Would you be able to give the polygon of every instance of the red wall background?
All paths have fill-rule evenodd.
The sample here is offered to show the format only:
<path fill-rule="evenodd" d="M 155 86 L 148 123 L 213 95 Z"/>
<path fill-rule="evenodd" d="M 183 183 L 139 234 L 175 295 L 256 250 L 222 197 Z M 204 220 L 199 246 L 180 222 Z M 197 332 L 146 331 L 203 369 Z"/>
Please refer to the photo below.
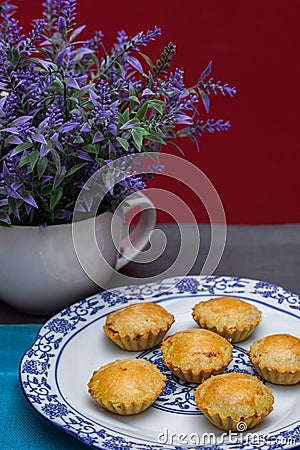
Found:
<path fill-rule="evenodd" d="M 194 83 L 209 61 L 213 59 L 213 75 L 216 81 L 220 80 L 236 87 L 239 93 L 233 98 L 214 97 L 210 114 L 213 118 L 222 118 L 231 120 L 232 126 L 230 132 L 205 136 L 200 139 L 200 154 L 189 141 L 182 144 L 186 159 L 198 166 L 210 179 L 218 191 L 224 206 L 228 223 L 237 224 L 260 224 L 300 222 L 299 187 L 300 147 L 299 143 L 300 67 L 299 61 L 300 49 L 299 29 L 300 23 L 300 1 L 256 0 L 249 2 L 238 0 L 216 0 L 209 2 L 202 0 L 190 0 L 186 2 L 175 0 L 154 0 L 147 2 L 135 0 L 116 0 L 109 2 L 94 0 L 77 0 L 78 8 L 77 25 L 88 24 L 84 37 L 88 37 L 98 29 L 103 30 L 105 46 L 110 47 L 114 41 L 117 30 L 125 29 L 130 36 L 157 25 L 162 28 L 162 36 L 149 49 L 151 55 L 159 55 L 164 45 L 171 41 L 178 45 L 174 66 L 184 68 L 186 84 Z M 184 185 L 160 175 L 153 181 L 152 186 L 170 190 L 180 196 L 191 208 L 199 222 L 206 222 L 208 218 L 203 207 L 194 195 Z M 42 0 L 13 0 L 19 7 L 18 17 L 26 26 L 32 19 L 40 16 Z M 168 215 L 160 212 L 159 221 L 171 221 Z M 173 148 L 166 151 L 173 153 Z"/>

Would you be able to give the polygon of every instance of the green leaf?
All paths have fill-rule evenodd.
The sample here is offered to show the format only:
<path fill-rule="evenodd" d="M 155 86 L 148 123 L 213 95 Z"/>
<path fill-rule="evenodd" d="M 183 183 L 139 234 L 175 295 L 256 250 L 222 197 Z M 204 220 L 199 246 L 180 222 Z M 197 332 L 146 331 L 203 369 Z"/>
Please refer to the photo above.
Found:
<path fill-rule="evenodd" d="M 155 67 L 155 66 L 149 57 L 141 52 L 138 53 L 144 58 L 144 59 L 150 67 L 152 71 Z"/>
<path fill-rule="evenodd" d="M 136 103 L 140 103 L 140 102 L 137 96 L 131 96 L 130 95 L 129 100 Z"/>
<path fill-rule="evenodd" d="M 152 132 L 148 134 L 147 133 L 146 138 L 151 141 L 160 143 L 164 145 L 166 144 L 166 142 L 164 138 L 159 134 L 154 132 Z"/>
<path fill-rule="evenodd" d="M 137 92 L 136 94 L 136 91 L 131 83 L 129 85 L 129 95 L 132 96 L 136 96 Z"/>
<path fill-rule="evenodd" d="M 54 190 L 60 185 L 61 185 L 64 180 L 66 176 L 66 169 L 67 168 L 63 167 L 58 171 L 57 171 L 54 178 L 53 183 L 52 185 Z"/>
<path fill-rule="evenodd" d="M 107 163 L 105 160 L 99 157 L 98 158 L 97 156 L 96 161 L 99 165 L 101 167 L 106 165 Z"/>
<path fill-rule="evenodd" d="M 9 227 L 11 223 L 11 221 L 9 217 L 5 212 L 1 211 L 0 212 L 0 226 Z"/>
<path fill-rule="evenodd" d="M 82 25 L 84 26 L 81 26 L 75 29 L 70 36 L 69 40 L 70 40 L 71 43 L 86 27 L 86 25 Z"/>
<path fill-rule="evenodd" d="M 93 144 L 87 144 L 83 146 L 82 145 L 82 149 L 88 153 L 95 154 L 97 153 L 97 146 Z"/>
<path fill-rule="evenodd" d="M 38 161 L 37 166 L 38 178 L 41 179 L 47 167 L 48 163 L 48 162 L 47 158 L 43 158 Z"/>
<path fill-rule="evenodd" d="M 152 90 L 154 87 L 154 79 L 152 74 L 150 73 L 152 72 L 149 72 L 148 81 L 148 85 L 147 87 Z"/>
<path fill-rule="evenodd" d="M 164 102 L 159 100 L 152 100 L 150 101 L 149 102 L 149 107 L 153 108 L 154 109 L 160 113 L 161 114 L 163 114 L 163 110 Z"/>
<path fill-rule="evenodd" d="M 170 141 L 166 141 L 166 143 L 171 145 L 175 148 L 183 155 L 185 155 L 182 149 L 174 142 L 169 140 Z"/>
<path fill-rule="evenodd" d="M 52 149 L 50 150 L 53 160 L 54 163 L 57 169 L 61 167 L 61 162 L 59 154 L 54 148 L 50 148 Z"/>
<path fill-rule="evenodd" d="M 203 90 L 199 88 L 198 87 L 198 91 L 201 97 L 202 101 L 207 113 L 209 112 L 210 104 L 210 100 L 208 94 Z"/>
<path fill-rule="evenodd" d="M 17 66 L 19 62 L 21 57 L 20 58 L 20 54 L 16 49 L 15 52 L 14 50 L 12 54 L 11 65 L 14 67 L 12 68 L 16 68 L 16 66 Z"/>
<path fill-rule="evenodd" d="M 80 99 L 76 97 L 78 96 L 69 96 L 68 95 L 67 100 L 76 104 L 77 105 L 81 104 L 80 103 L 79 100 Z"/>
<path fill-rule="evenodd" d="M 19 153 L 32 147 L 33 145 L 33 143 L 31 142 L 26 142 L 19 144 L 16 146 L 15 145 L 14 151 L 14 155 L 18 154 Z"/>
<path fill-rule="evenodd" d="M 36 150 L 22 157 L 19 163 L 19 166 L 20 168 L 29 163 L 31 167 L 30 172 L 32 172 L 40 156 L 40 155 L 39 151 Z"/>
<path fill-rule="evenodd" d="M 119 128 L 129 119 L 126 117 L 125 121 L 122 114 L 118 112 L 117 111 L 118 123 L 118 128 Z"/>
<path fill-rule="evenodd" d="M 11 224 L 9 224 L 1 220 L 1 217 L 0 219 L 0 227 L 9 228 L 11 227 Z"/>
<path fill-rule="evenodd" d="M 57 77 L 56 78 L 52 83 L 51 86 L 52 87 L 59 93 L 65 92 L 64 91 L 64 86 L 61 80 Z"/>
<path fill-rule="evenodd" d="M 52 191 L 52 184 L 48 184 L 44 186 L 43 186 L 41 191 L 43 196 L 48 196 Z"/>
<path fill-rule="evenodd" d="M 135 129 L 141 132 L 144 136 L 148 134 L 149 132 L 149 131 L 139 126 L 138 126 L 136 127 L 135 128 Z"/>
<path fill-rule="evenodd" d="M 145 118 L 149 105 L 149 103 L 147 100 L 139 109 L 136 113 L 136 116 L 134 116 L 140 120 Z"/>
<path fill-rule="evenodd" d="M 129 108 L 127 108 L 122 115 L 122 117 L 124 121 L 124 123 L 128 122 L 129 120 L 129 115 L 130 113 Z"/>
<path fill-rule="evenodd" d="M 184 127 L 186 128 L 181 129 L 176 133 L 176 137 L 181 137 L 179 138 L 185 137 L 189 137 L 191 133 L 190 134 L 190 130 L 189 127 Z"/>
<path fill-rule="evenodd" d="M 117 139 L 118 141 L 125 150 L 128 151 L 129 145 L 128 141 L 127 140 L 120 137 L 117 137 Z"/>
<path fill-rule="evenodd" d="M 50 71 L 57 72 L 58 69 L 57 65 L 52 62 L 46 61 L 44 59 L 38 58 L 28 58 L 25 62 L 24 66 L 25 65 L 32 66 L 32 65 L 40 67 L 48 72 Z M 50 55 L 49 51 L 40 47 L 39 52 L 47 58 L 50 58 L 51 55 Z"/>
<path fill-rule="evenodd" d="M 87 165 L 89 163 L 85 162 L 83 163 L 81 163 L 74 166 L 70 168 L 66 175 L 66 176 L 70 176 L 77 172 L 79 170 L 83 167 Z"/>
<path fill-rule="evenodd" d="M 56 188 L 50 195 L 50 209 L 52 212 L 59 202 L 61 198 L 63 193 L 63 189 L 61 188 Z"/>
<path fill-rule="evenodd" d="M 131 108 L 134 108 L 135 105 L 140 103 L 139 99 L 134 95 L 132 96 L 130 96 L 129 99 Z"/>
<path fill-rule="evenodd" d="M 200 76 L 198 83 L 200 83 L 204 81 L 210 74 L 211 72 L 212 62 L 211 60 L 206 68 L 205 68 Z"/>
<path fill-rule="evenodd" d="M 143 142 L 144 133 L 141 132 L 140 129 L 134 128 L 132 129 L 131 130 L 131 134 L 133 138 L 135 144 L 138 150 L 141 151 Z"/>
<path fill-rule="evenodd" d="M 72 94 L 74 95 L 76 99 L 78 99 L 84 96 L 89 90 L 90 89 L 94 87 L 94 84 L 92 83 L 89 84 L 80 88 L 80 90 L 74 92 L 76 93 Z"/>
<path fill-rule="evenodd" d="M 148 156 L 153 160 L 158 163 L 160 162 L 160 158 L 159 160 L 160 154 L 156 152 L 152 152 L 154 151 L 150 148 L 149 152 L 146 152 L 145 152 L 147 156 L 147 153 L 149 153 L 149 155 Z"/>
<path fill-rule="evenodd" d="M 140 125 L 140 121 L 136 118 L 132 118 L 134 119 L 131 119 L 122 125 L 121 129 L 125 129 L 125 130 L 133 127 L 130 126 Z"/>
<path fill-rule="evenodd" d="M 73 142 L 77 144 L 80 144 L 84 143 L 84 139 L 81 137 L 79 136 L 75 138 Z"/>

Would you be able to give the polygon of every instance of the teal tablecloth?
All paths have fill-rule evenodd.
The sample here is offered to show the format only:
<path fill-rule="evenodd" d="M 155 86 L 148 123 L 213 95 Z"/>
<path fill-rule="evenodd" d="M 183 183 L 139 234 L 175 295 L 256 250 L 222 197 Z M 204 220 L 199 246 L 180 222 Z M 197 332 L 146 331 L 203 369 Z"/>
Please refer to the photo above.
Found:
<path fill-rule="evenodd" d="M 20 385 L 18 372 L 20 360 L 27 349 L 31 346 L 41 325 L 0 325 L 0 446 L 1 450 L 63 450 L 67 449 L 72 450 L 87 450 L 88 447 L 71 436 L 64 433 L 53 426 L 43 421 L 30 406 L 23 393 Z"/>

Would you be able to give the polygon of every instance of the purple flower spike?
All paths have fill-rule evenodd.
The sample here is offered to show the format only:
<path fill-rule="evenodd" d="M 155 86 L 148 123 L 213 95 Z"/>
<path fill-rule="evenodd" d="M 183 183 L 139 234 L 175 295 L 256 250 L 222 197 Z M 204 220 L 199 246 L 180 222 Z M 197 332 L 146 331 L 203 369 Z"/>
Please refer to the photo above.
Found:
<path fill-rule="evenodd" d="M 64 17 L 59 17 L 57 25 L 58 27 L 58 29 L 60 33 L 64 33 L 66 29 L 67 25 L 66 21 Z"/>

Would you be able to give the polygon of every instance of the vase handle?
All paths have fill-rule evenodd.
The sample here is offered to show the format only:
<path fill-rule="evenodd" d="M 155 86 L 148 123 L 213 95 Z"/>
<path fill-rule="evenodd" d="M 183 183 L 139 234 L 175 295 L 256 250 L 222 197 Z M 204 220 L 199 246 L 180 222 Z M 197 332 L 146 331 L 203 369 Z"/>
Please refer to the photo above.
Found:
<path fill-rule="evenodd" d="M 139 208 L 141 212 L 139 220 L 137 224 L 131 232 L 126 237 L 122 239 L 120 247 L 121 253 L 116 262 L 116 270 L 119 270 L 131 261 L 142 251 L 149 241 L 149 235 L 154 228 L 156 223 L 156 210 L 154 205 L 151 200 L 142 193 L 138 193 L 130 198 L 128 201 L 126 198 L 126 205 L 121 208 L 125 214 L 134 208 Z"/>

